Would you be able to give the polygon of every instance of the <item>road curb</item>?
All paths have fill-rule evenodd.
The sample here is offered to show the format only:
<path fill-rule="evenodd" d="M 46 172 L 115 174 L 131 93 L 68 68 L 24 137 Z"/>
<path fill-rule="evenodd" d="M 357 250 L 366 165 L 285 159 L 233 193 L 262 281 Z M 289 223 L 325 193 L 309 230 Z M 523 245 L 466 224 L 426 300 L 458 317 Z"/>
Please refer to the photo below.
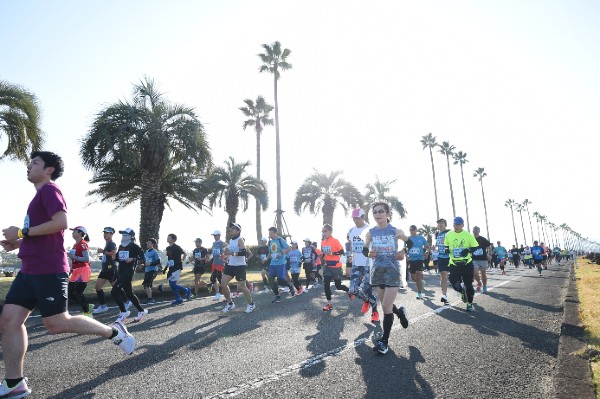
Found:
<path fill-rule="evenodd" d="M 557 399 L 596 399 L 590 366 L 588 360 L 576 354 L 587 348 L 583 326 L 579 316 L 579 301 L 575 276 L 575 266 L 571 263 L 568 286 L 564 302 L 564 312 L 559 341 L 558 356 L 554 384 Z"/>

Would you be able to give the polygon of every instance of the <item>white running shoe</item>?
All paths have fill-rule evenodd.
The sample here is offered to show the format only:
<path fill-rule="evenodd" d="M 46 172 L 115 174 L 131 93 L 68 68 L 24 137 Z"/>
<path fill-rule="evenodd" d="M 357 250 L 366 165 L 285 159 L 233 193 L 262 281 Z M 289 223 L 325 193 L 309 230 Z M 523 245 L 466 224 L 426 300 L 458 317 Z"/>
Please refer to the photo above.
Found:
<path fill-rule="evenodd" d="M 118 331 L 118 335 L 113 338 L 113 343 L 119 346 L 123 350 L 125 354 L 130 355 L 134 351 L 136 342 L 135 338 L 128 331 L 124 324 L 118 321 L 114 323 L 113 322 L 112 327 Z"/>
<path fill-rule="evenodd" d="M 245 313 L 252 313 L 254 310 L 256 306 L 254 303 L 252 304 L 248 304 L 245 310 Z"/>
<path fill-rule="evenodd" d="M 130 315 L 130 311 L 125 311 L 127 312 L 120 312 L 115 322 L 116 323 L 121 323 Z"/>
<path fill-rule="evenodd" d="M 103 304 L 96 308 L 92 311 L 92 314 L 98 314 L 103 313 L 109 310 L 108 306 L 105 304 Z"/>
<path fill-rule="evenodd" d="M 137 315 L 134 319 L 134 322 L 138 322 L 142 321 L 144 317 L 148 314 L 148 310 L 143 310 L 142 312 L 138 311 Z"/>
<path fill-rule="evenodd" d="M 218 292 L 212 300 L 212 301 L 216 301 L 214 302 L 221 300 L 222 296 L 223 295 L 219 293 Z"/>
<path fill-rule="evenodd" d="M 282 290 L 282 292 L 289 293 L 287 292 L 291 292 L 290 291 L 289 287 L 284 287 Z"/>
<path fill-rule="evenodd" d="M 18 384 L 11 388 L 8 387 L 6 380 L 3 380 L 0 386 L 0 398 L 9 398 L 13 399 L 24 398 L 31 394 L 31 389 L 29 389 L 27 385 L 28 380 L 25 376 Z"/>
<path fill-rule="evenodd" d="M 235 304 L 232 302 L 230 303 L 228 303 L 222 311 L 224 313 L 225 313 L 229 312 L 235 308 Z"/>
<path fill-rule="evenodd" d="M 126 310 L 130 310 L 128 309 L 132 306 L 132 302 L 131 301 L 127 301 L 125 304 L 125 305 Z"/>

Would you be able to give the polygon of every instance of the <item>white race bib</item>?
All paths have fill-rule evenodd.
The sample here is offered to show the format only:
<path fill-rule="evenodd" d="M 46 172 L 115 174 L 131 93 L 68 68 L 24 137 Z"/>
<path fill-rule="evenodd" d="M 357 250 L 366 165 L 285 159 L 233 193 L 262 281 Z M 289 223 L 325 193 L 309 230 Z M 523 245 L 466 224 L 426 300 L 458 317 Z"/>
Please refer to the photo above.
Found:
<path fill-rule="evenodd" d="M 174 260 L 168 260 L 167 264 L 168 264 L 169 267 L 173 267 L 174 265 Z"/>
<path fill-rule="evenodd" d="M 129 258 L 129 251 L 119 251 L 119 260 L 123 261 Z"/>

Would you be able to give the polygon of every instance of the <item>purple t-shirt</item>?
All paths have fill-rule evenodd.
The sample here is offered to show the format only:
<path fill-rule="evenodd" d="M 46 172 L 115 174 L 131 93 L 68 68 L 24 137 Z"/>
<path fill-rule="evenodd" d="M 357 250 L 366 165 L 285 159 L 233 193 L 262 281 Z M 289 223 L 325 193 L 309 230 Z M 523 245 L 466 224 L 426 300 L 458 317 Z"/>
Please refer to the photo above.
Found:
<path fill-rule="evenodd" d="M 42 236 L 27 237 L 22 240 L 18 256 L 23 261 L 21 272 L 25 274 L 35 274 L 39 275 L 46 274 L 69 273 L 69 267 L 64 246 L 64 231 Z M 41 187 L 37 192 L 28 207 L 25 227 L 34 227 L 50 221 L 53 215 L 61 211 L 67 212 L 67 207 L 61 192 L 57 185 L 51 182 Z"/>

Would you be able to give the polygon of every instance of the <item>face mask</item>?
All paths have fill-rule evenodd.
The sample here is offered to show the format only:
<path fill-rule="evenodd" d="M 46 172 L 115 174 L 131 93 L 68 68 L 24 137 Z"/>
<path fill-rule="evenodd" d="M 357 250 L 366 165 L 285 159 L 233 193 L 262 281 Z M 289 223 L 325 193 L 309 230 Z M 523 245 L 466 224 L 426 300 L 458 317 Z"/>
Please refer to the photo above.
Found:
<path fill-rule="evenodd" d="M 132 241 L 131 236 L 129 235 L 125 235 L 125 234 L 121 236 L 121 245 L 125 247 L 129 245 Z"/>

